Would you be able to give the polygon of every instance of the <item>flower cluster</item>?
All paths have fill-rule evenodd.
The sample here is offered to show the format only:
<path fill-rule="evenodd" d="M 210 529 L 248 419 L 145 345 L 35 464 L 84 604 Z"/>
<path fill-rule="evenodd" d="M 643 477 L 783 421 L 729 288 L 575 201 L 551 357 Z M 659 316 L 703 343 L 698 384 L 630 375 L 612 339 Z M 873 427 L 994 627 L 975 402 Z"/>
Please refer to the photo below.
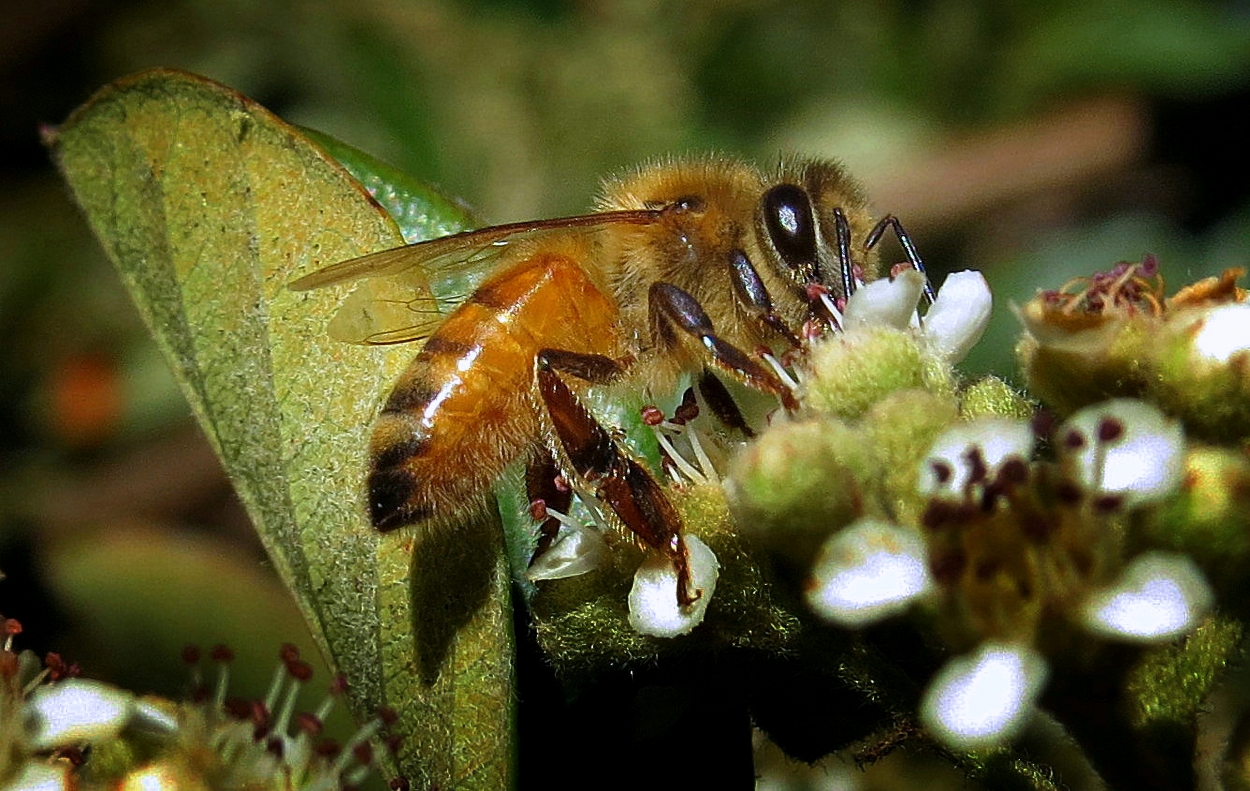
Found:
<path fill-rule="evenodd" d="M 230 649 L 220 645 L 210 652 L 219 670 L 212 689 L 198 682 L 199 649 L 187 648 L 183 659 L 195 668 L 196 685 L 191 699 L 181 702 L 140 696 L 103 682 L 76 677 L 75 669 L 51 654 L 43 667 L 29 652 L 13 653 L 10 646 L 17 622 L 8 621 L 8 638 L 0 659 L 5 687 L 0 705 L 0 778 L 5 788 L 20 791 L 108 787 L 162 789 L 213 787 L 321 791 L 356 785 L 372 771 L 373 758 L 370 743 L 394 717 L 386 713 L 363 725 L 344 746 L 322 736 L 323 725 L 346 686 L 340 677 L 314 712 L 296 712 L 296 697 L 313 672 L 292 645 L 282 647 L 280 664 L 264 700 L 228 699 Z M 83 761 L 89 746 L 90 761 Z"/>
<path fill-rule="evenodd" d="M 992 378 L 965 384 L 953 368 L 980 335 L 989 311 L 989 293 L 976 273 L 952 275 L 925 316 L 914 313 L 924 285 L 918 273 L 905 271 L 862 288 L 846 303 L 839 333 L 815 343 L 798 371 L 804 410 L 793 420 L 776 423 L 734 461 L 727 483 L 740 528 L 787 573 L 802 575 L 807 606 L 824 621 L 854 631 L 909 612 L 920 631 L 938 637 L 951 654 L 929 678 L 917 712 L 928 733 L 952 748 L 974 750 L 1005 744 L 1024 727 L 1050 676 L 1089 656 L 1099 642 L 1161 647 L 1191 632 L 1215 608 L 1220 569 L 1245 564 L 1243 486 L 1248 466 L 1244 457 L 1202 445 L 1214 440 L 1236 447 L 1247 435 L 1237 421 L 1250 402 L 1247 388 L 1250 306 L 1233 270 L 1165 297 L 1157 262 L 1150 256 L 1040 294 L 1018 311 L 1027 329 L 1019 348 L 1032 393 L 1042 396 L 1043 410 Z"/>
<path fill-rule="evenodd" d="M 928 500 L 918 528 L 863 519 L 830 538 L 814 568 L 809 601 L 814 610 L 832 622 L 853 628 L 922 602 L 936 615 L 938 625 L 953 646 L 977 646 L 975 650 L 948 663 L 935 677 L 920 709 L 923 722 L 949 744 L 969 749 L 1001 742 L 1021 728 L 1046 675 L 1045 652 L 1068 646 L 1065 629 L 1076 625 L 1102 637 L 1135 641 L 1164 641 L 1190 630 L 1212 605 L 1212 593 L 1194 562 L 1182 554 L 1150 551 L 1125 559 L 1126 530 L 1135 509 L 1170 496 L 1180 487 L 1184 441 L 1179 426 L 1143 402 L 1121 399 L 1082 410 L 1047 438 L 1055 451 L 1053 460 L 1035 459 L 1033 428 L 1026 422 L 990 417 L 959 424 L 940 436 L 917 471 L 918 490 Z"/>

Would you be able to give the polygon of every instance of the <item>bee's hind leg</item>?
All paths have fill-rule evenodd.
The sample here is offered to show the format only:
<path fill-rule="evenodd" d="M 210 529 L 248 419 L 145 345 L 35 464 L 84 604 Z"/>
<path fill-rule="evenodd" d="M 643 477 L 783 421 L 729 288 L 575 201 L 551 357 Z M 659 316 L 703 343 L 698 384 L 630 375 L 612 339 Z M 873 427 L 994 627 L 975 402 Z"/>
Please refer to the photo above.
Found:
<path fill-rule="evenodd" d="M 557 456 L 563 457 L 576 475 L 593 489 L 596 496 L 607 504 L 625 526 L 645 544 L 661 552 L 672 562 L 677 575 L 677 601 L 684 607 L 698 600 L 702 591 L 692 591 L 688 554 L 682 535 L 682 521 L 680 515 L 654 477 L 642 466 L 622 451 L 608 433 L 581 403 L 563 380 L 562 375 L 570 375 L 594 383 L 606 383 L 620 377 L 625 372 L 625 365 L 606 356 L 544 349 L 537 355 L 535 372 L 537 391 L 550 421 L 557 447 Z"/>

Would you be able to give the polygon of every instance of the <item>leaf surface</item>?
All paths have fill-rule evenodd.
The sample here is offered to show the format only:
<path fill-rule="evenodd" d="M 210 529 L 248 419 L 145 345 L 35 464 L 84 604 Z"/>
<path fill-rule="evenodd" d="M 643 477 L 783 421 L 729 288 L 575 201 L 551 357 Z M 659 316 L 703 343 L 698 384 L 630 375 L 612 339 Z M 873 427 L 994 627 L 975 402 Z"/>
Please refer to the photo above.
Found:
<path fill-rule="evenodd" d="M 491 518 L 445 530 L 404 530 L 381 536 L 368 523 L 362 484 L 368 435 L 377 404 L 416 350 L 412 346 L 362 347 L 332 342 L 325 333 L 326 322 L 346 296 L 346 288 L 294 293 L 285 284 L 326 265 L 405 242 L 395 222 L 346 170 L 300 132 L 238 93 L 198 76 L 158 69 L 125 78 L 103 89 L 48 138 L 60 168 L 106 251 L 126 282 L 251 514 L 267 550 L 333 665 L 348 675 L 353 713 L 366 719 L 382 704 L 398 710 L 401 720 L 392 730 L 403 737 L 396 767 L 418 787 L 502 789 L 511 777 L 511 614 L 499 529 Z M 449 227 L 469 222 L 452 203 L 440 199 L 405 211 L 430 214 Z"/>

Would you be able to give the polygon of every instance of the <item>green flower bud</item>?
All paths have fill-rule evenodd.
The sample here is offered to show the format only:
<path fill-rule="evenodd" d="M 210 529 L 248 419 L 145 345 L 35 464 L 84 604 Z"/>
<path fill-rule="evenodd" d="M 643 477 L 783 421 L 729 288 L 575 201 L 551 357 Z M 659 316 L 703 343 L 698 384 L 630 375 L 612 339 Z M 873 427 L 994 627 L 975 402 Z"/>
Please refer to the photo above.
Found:
<path fill-rule="evenodd" d="M 854 470 L 863 470 L 867 460 L 864 454 L 865 440 L 858 432 L 840 421 L 830 419 L 779 423 L 772 426 L 733 460 L 726 484 L 741 533 L 755 545 L 781 555 L 805 570 L 823 541 L 832 532 L 859 517 L 863 511 L 863 492 Z"/>
<path fill-rule="evenodd" d="M 894 391 L 918 388 L 945 395 L 953 394 L 955 387 L 954 371 L 941 355 L 928 348 L 909 331 L 876 325 L 845 332 L 813 347 L 810 356 L 810 376 L 806 383 L 805 405 L 814 412 L 850 418 L 861 415 L 873 404 Z"/>

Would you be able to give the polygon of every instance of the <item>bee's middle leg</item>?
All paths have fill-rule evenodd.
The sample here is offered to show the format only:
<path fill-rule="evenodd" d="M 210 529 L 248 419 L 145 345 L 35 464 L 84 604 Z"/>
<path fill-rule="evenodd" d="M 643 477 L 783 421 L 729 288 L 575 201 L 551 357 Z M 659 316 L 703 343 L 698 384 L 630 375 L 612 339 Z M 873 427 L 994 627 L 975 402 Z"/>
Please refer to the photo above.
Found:
<path fill-rule="evenodd" d="M 562 455 L 577 476 L 593 488 L 595 495 L 606 503 L 626 527 L 647 545 L 663 553 L 673 563 L 677 576 L 677 600 L 684 607 L 700 598 L 701 591 L 690 592 L 691 581 L 687 549 L 682 536 L 682 521 L 680 515 L 654 477 L 641 465 L 624 453 L 607 432 L 582 404 L 564 381 L 562 376 L 569 375 L 593 383 L 608 383 L 618 378 L 626 371 L 626 364 L 602 355 L 544 349 L 537 355 L 535 370 L 536 386 Z"/>

